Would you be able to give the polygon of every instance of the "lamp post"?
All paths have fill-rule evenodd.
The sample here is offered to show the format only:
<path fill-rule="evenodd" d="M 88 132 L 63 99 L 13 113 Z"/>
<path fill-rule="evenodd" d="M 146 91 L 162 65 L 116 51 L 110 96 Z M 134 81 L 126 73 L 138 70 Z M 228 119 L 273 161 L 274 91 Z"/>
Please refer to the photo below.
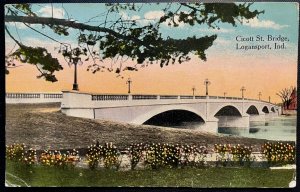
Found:
<path fill-rule="evenodd" d="M 269 97 L 269 103 L 272 103 L 270 102 L 271 98 L 269 95 Z"/>
<path fill-rule="evenodd" d="M 260 91 L 258 95 L 259 96 L 259 100 L 261 100 L 262 93 Z"/>
<path fill-rule="evenodd" d="M 77 91 L 79 90 L 77 82 L 77 67 L 78 63 L 80 65 L 82 65 L 82 62 L 80 58 L 79 57 L 75 57 L 71 59 L 69 65 L 73 64 L 74 66 L 74 78 L 73 89 L 71 89 Z M 76 50 L 75 50 L 73 51 L 78 51 Z"/>
<path fill-rule="evenodd" d="M 195 91 L 196 89 L 194 85 L 192 88 L 193 96 L 195 96 Z"/>
<path fill-rule="evenodd" d="M 77 66 L 78 64 L 81 65 L 83 64 L 80 57 L 78 56 L 82 53 L 81 52 L 79 48 L 76 48 L 71 50 L 71 55 L 69 59 L 69 66 L 74 65 L 74 78 L 73 89 L 71 89 L 76 91 L 80 90 L 78 89 L 77 78 Z"/>
<path fill-rule="evenodd" d="M 226 96 L 227 92 L 224 92 L 224 98 L 226 98 Z"/>
<path fill-rule="evenodd" d="M 244 99 L 244 91 L 246 91 L 245 87 L 243 85 L 242 88 L 240 90 L 242 93 L 242 99 Z"/>
<path fill-rule="evenodd" d="M 206 96 L 208 96 L 208 85 L 212 84 L 211 83 L 208 79 L 205 79 L 204 83 L 206 86 Z"/>
<path fill-rule="evenodd" d="M 79 90 L 77 82 L 77 62 L 72 63 L 74 64 L 74 78 L 73 89 L 72 90 L 78 91 Z"/>
<path fill-rule="evenodd" d="M 130 86 L 132 82 L 131 78 L 127 78 L 129 79 L 126 81 L 126 84 L 128 84 L 128 94 L 132 93 L 131 92 L 131 88 L 130 90 L 131 87 Z"/>

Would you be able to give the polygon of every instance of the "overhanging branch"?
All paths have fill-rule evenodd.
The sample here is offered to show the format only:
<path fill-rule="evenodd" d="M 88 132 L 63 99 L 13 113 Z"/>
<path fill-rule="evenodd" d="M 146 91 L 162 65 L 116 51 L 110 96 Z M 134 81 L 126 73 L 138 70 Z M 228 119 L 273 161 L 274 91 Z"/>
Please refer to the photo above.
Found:
<path fill-rule="evenodd" d="M 58 25 L 65 26 L 70 28 L 77 29 L 84 31 L 85 30 L 98 32 L 102 32 L 110 34 L 120 39 L 126 40 L 129 41 L 129 40 L 133 41 L 138 44 L 142 45 L 150 49 L 153 49 L 150 46 L 137 38 L 130 36 L 123 35 L 105 27 L 93 26 L 81 23 L 78 23 L 74 21 L 70 21 L 65 19 L 61 19 L 49 17 L 38 17 L 20 16 L 6 15 L 5 18 L 5 22 L 19 22 L 31 24 L 52 25 Z"/>

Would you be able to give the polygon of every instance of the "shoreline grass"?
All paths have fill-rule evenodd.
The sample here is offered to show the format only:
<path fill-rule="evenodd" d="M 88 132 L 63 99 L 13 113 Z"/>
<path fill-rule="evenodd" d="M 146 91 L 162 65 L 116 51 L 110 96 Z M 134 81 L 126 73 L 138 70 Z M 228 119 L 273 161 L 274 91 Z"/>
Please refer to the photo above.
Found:
<path fill-rule="evenodd" d="M 34 165 L 30 167 L 19 163 L 7 160 L 6 165 L 6 173 L 16 176 L 25 181 L 28 185 L 36 187 L 45 186 L 50 186 L 73 187 L 77 186 L 112 187 L 169 187 L 193 187 L 197 188 L 226 187 L 240 188 L 257 187 L 259 188 L 264 187 L 277 188 L 288 187 L 288 183 L 293 179 L 294 170 L 272 170 L 264 168 L 232 168 L 220 167 L 222 168 L 213 167 L 201 169 L 197 168 L 169 169 L 168 168 L 157 170 L 141 170 L 119 171 L 105 169 L 91 170 L 77 167 L 71 168 L 46 167 L 39 165 Z M 12 182 L 14 181 L 7 174 L 5 178 Z M 26 186 L 23 182 L 17 183 L 22 186 Z"/>

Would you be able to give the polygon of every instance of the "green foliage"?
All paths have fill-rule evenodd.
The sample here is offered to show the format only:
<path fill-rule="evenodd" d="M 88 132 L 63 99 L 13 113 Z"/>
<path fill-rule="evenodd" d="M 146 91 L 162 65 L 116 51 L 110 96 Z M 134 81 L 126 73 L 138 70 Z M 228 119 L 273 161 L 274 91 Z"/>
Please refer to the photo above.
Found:
<path fill-rule="evenodd" d="M 262 152 L 264 156 L 267 160 L 270 166 L 271 165 L 278 165 L 293 164 L 295 163 L 296 151 L 295 146 L 294 144 L 279 142 L 270 143 L 272 142 L 266 142 L 262 147 Z"/>
<path fill-rule="evenodd" d="M 7 56 L 5 56 L 5 74 L 9 74 L 9 70 L 7 69 L 12 68 L 16 67 L 16 65 L 13 61 L 11 57 Z"/>
<path fill-rule="evenodd" d="M 10 12 L 16 15 L 17 13 L 18 15 L 18 11 L 16 10 L 21 10 L 22 12 L 23 13 L 29 16 L 37 16 L 36 13 L 33 12 L 31 8 L 31 4 L 26 3 L 22 4 L 16 4 L 11 6 L 15 8 L 15 10 L 11 9 L 7 6 L 9 11 Z"/>
<path fill-rule="evenodd" d="M 93 72 L 102 71 L 105 67 L 96 62 L 97 59 L 101 61 L 107 59 L 130 58 L 138 64 L 146 65 L 156 63 L 160 64 L 161 67 L 177 63 L 182 63 L 190 60 L 190 54 L 197 55 L 201 60 L 206 61 L 207 59 L 205 51 L 212 46 L 218 35 L 214 35 L 201 37 L 188 37 L 184 39 L 176 39 L 169 37 L 163 38 L 160 29 L 162 24 L 166 22 L 169 26 L 178 27 L 181 22 L 192 26 L 205 24 L 210 28 L 219 28 L 218 23 L 228 23 L 236 26 L 237 21 L 241 23 L 246 19 L 251 19 L 262 13 L 256 10 L 252 11 L 250 9 L 251 3 L 246 3 L 242 4 L 226 3 L 166 3 L 163 9 L 164 15 L 157 20 L 142 24 L 134 20 L 130 20 L 120 17 L 120 12 L 125 11 L 129 11 L 134 14 L 142 9 L 142 4 L 128 3 L 107 3 L 106 6 L 105 19 L 99 27 L 71 21 L 63 19 L 49 18 L 43 18 L 44 20 L 35 20 L 35 24 L 39 24 L 50 27 L 55 34 L 62 35 L 68 35 L 68 28 L 78 29 L 81 31 L 77 38 L 78 42 L 78 47 L 58 51 L 65 57 L 69 65 L 76 64 L 80 61 L 87 61 L 92 57 L 93 63 L 86 69 Z M 22 61 L 34 64 L 40 63 L 43 67 L 44 71 L 40 77 L 45 77 L 45 79 L 52 82 L 57 81 L 52 72 L 62 70 L 61 64 L 59 65 L 57 59 L 52 58 L 50 54 L 40 47 L 36 48 L 22 46 L 14 54 Z M 32 20 L 38 17 L 33 11 L 30 4 L 15 4 L 17 5 L 7 6 L 7 14 L 17 20 L 19 16 L 24 14 Z M 114 70 L 108 67 L 107 70 L 118 74 L 125 70 L 137 71 L 137 67 L 128 66 L 124 67 L 121 65 Z M 98 47 L 98 50 L 93 50 L 94 46 Z M 25 59 L 19 57 L 23 54 Z"/>
<path fill-rule="evenodd" d="M 221 22 L 226 23 L 233 24 L 231 25 L 236 26 L 236 21 L 240 18 L 250 19 L 255 17 L 261 13 L 265 13 L 262 11 L 260 12 L 256 10 L 250 12 L 251 3 L 247 3 L 237 5 L 233 3 L 180 3 L 181 6 L 186 7 L 190 9 L 190 11 L 176 11 L 178 12 L 168 11 L 163 17 L 162 16 L 158 22 L 163 23 L 169 20 L 168 25 L 178 27 L 179 22 L 183 22 L 188 24 L 192 26 L 196 24 L 206 24 L 210 27 L 215 28 L 219 28 L 217 24 Z M 178 22 L 173 18 L 178 15 Z"/>
<path fill-rule="evenodd" d="M 42 74 L 37 77 L 39 78 L 43 77 L 48 81 L 54 82 L 58 80 L 57 79 L 53 74 L 55 71 L 59 71 L 63 69 L 63 68 L 59 63 L 59 62 L 57 58 L 53 58 L 51 54 L 44 48 L 40 47 L 30 47 L 23 45 L 21 45 L 15 52 L 10 55 L 14 57 L 14 58 L 22 62 L 23 63 L 29 63 L 35 65 L 41 73 Z"/>

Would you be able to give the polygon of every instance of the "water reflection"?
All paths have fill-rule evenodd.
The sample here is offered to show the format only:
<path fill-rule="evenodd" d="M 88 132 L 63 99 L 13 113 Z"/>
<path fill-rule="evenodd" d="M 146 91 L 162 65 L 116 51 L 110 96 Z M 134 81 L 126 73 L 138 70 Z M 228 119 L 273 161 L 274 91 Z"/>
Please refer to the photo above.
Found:
<path fill-rule="evenodd" d="M 273 119 L 268 120 L 268 122 L 250 122 L 250 128 L 246 129 L 245 128 L 229 127 L 219 127 L 218 129 L 218 133 L 234 135 L 253 138 L 257 138 L 275 140 L 288 140 L 295 141 L 296 139 L 296 116 L 292 117 L 276 117 Z"/>
<path fill-rule="evenodd" d="M 256 133 L 261 129 L 257 128 L 250 128 L 249 131 L 249 133 Z"/>
<path fill-rule="evenodd" d="M 269 126 L 269 122 L 265 122 L 265 126 Z"/>

